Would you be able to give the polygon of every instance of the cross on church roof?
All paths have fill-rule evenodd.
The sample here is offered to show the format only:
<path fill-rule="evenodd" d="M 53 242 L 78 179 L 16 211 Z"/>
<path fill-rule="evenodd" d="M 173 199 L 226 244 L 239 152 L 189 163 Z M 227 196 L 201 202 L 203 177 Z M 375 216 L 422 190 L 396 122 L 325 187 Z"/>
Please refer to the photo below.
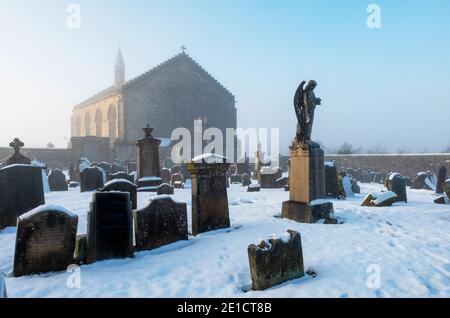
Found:
<path fill-rule="evenodd" d="M 182 53 L 186 53 L 185 52 L 187 49 L 185 45 L 183 44 L 181 47 Z"/>
<path fill-rule="evenodd" d="M 16 153 L 18 153 L 20 150 L 24 145 L 24 143 L 18 138 L 16 138 L 8 145 L 13 148 Z"/>

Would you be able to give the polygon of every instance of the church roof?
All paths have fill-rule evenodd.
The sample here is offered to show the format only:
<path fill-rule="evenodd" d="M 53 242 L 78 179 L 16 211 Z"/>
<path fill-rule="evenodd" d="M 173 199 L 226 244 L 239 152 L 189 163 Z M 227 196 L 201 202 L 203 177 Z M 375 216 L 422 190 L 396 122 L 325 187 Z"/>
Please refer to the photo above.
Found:
<path fill-rule="evenodd" d="M 166 70 L 173 66 L 182 61 L 187 61 L 191 64 L 212 81 L 215 82 L 216 86 L 227 95 L 229 95 L 229 97 L 234 99 L 234 95 L 228 90 L 216 79 L 186 53 L 182 52 L 167 60 L 144 73 L 134 78 L 127 81 L 120 87 L 113 85 L 100 92 L 79 104 L 75 106 L 75 109 L 81 108 L 96 102 L 120 92 L 131 88 L 135 86 L 149 78 L 156 76 L 162 73 Z"/>

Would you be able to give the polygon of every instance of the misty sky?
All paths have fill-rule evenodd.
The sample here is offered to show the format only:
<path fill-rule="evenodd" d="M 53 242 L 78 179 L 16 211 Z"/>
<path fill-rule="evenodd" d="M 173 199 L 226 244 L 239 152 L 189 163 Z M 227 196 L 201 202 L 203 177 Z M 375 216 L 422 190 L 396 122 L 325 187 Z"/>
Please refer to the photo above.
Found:
<path fill-rule="evenodd" d="M 15 137 L 19 137 L 29 146 L 46 146 L 50 141 L 59 147 L 65 147 L 70 137 L 70 117 L 72 106 L 113 83 L 113 65 L 119 42 L 125 59 L 128 80 L 179 53 L 182 43 L 188 47 L 187 53 L 203 66 L 237 97 L 238 127 L 280 127 L 282 151 L 286 149 L 295 133 L 295 118 L 292 102 L 294 92 L 301 80 L 315 79 L 318 83 L 316 93 L 324 102 L 317 109 L 313 137 L 328 147 L 335 147 L 347 141 L 358 147 L 373 148 L 378 145 L 391 151 L 441 151 L 450 144 L 448 133 L 450 117 L 450 1 L 334 1 L 202 0 L 120 1 L 116 0 L 62 1 L 20 1 L 0 0 L 0 146 L 5 146 Z M 66 28 L 66 8 L 71 2 L 81 5 L 81 29 Z M 372 3 L 380 4 L 382 23 L 381 29 L 369 29 L 366 24 L 367 6 Z"/>

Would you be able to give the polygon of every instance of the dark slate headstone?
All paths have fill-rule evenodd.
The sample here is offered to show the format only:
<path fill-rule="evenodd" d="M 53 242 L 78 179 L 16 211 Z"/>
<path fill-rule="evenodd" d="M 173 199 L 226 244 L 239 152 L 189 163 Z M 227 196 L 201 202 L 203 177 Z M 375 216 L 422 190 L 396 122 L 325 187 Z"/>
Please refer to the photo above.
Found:
<path fill-rule="evenodd" d="M 93 194 L 93 200 L 90 205 L 90 210 L 88 214 L 87 245 L 87 253 L 86 262 L 89 264 L 103 259 L 122 258 L 131 257 L 133 254 L 133 221 L 130 198 L 128 192 L 98 192 Z"/>
<path fill-rule="evenodd" d="M 0 230 L 9 226 L 16 226 L 17 221 L 17 217 L 45 203 L 41 168 L 28 165 L 13 165 L 0 169 Z"/>
<path fill-rule="evenodd" d="M 181 165 L 175 165 L 171 167 L 170 170 L 172 175 L 175 174 L 179 173 L 180 174 L 182 173 L 182 169 Z"/>
<path fill-rule="evenodd" d="M 162 180 L 162 183 L 170 183 L 172 175 L 169 169 L 165 168 L 164 167 L 161 171 L 161 175 L 160 176 Z"/>
<path fill-rule="evenodd" d="M 267 241 L 263 241 L 257 245 L 252 244 L 248 248 L 248 253 L 253 290 L 264 290 L 287 281 L 302 277 L 305 275 L 303 259 L 302 246 L 300 233 L 288 229 L 288 233 L 277 239 L 272 238 Z"/>
<path fill-rule="evenodd" d="M 248 173 L 244 173 L 241 177 L 241 182 L 243 186 L 248 186 L 252 184 L 250 175 Z"/>
<path fill-rule="evenodd" d="M 412 183 L 411 178 L 405 176 L 404 178 L 405 182 L 405 184 L 407 187 L 411 187 L 412 185 Z"/>
<path fill-rule="evenodd" d="M 74 260 L 76 264 L 81 265 L 86 263 L 87 251 L 87 234 L 77 235 L 76 241 L 74 255 Z"/>
<path fill-rule="evenodd" d="M 444 204 L 442 205 L 448 204 L 448 198 L 444 195 L 442 195 L 438 197 L 434 200 L 435 205 L 436 204 Z"/>
<path fill-rule="evenodd" d="M 66 177 L 62 171 L 58 169 L 54 169 L 56 170 L 52 170 L 48 177 L 48 180 L 50 191 L 68 191 L 68 186 L 67 182 Z"/>
<path fill-rule="evenodd" d="M 184 178 L 183 178 L 182 174 L 178 173 L 173 173 L 171 177 L 171 182 L 170 182 L 174 187 L 175 183 L 175 182 L 179 182 L 183 183 L 184 182 Z"/>
<path fill-rule="evenodd" d="M 411 188 L 414 189 L 428 189 L 428 187 L 426 185 L 425 180 L 427 177 L 427 173 L 423 172 L 419 172 L 416 176 L 412 182 Z"/>
<path fill-rule="evenodd" d="M 113 171 L 113 169 L 112 165 L 106 162 L 102 162 L 96 165 L 101 168 L 106 174 L 107 175 L 111 174 Z"/>
<path fill-rule="evenodd" d="M 174 189 L 182 189 L 184 185 L 185 184 L 181 181 L 175 181 L 173 184 Z"/>
<path fill-rule="evenodd" d="M 71 188 L 75 188 L 79 186 L 79 183 L 75 181 L 70 181 L 69 183 L 69 187 Z"/>
<path fill-rule="evenodd" d="M 130 173 L 137 171 L 137 163 L 134 161 L 129 161 L 131 162 L 127 162 L 127 170 L 128 174 L 132 174 Z"/>
<path fill-rule="evenodd" d="M 247 192 L 260 192 L 261 188 L 262 187 L 258 184 L 252 184 L 248 186 Z"/>
<path fill-rule="evenodd" d="M 382 184 L 384 180 L 382 173 L 378 172 L 374 173 L 374 175 L 373 182 L 378 184 Z"/>
<path fill-rule="evenodd" d="M 162 183 L 157 189 L 157 195 L 173 195 L 174 193 L 174 187 L 167 183 Z"/>
<path fill-rule="evenodd" d="M 153 198 L 148 206 L 140 210 L 135 211 L 135 237 L 137 250 L 148 250 L 153 249 L 181 240 L 188 240 L 187 209 L 186 203 L 175 202 L 171 197 L 165 196 Z"/>
<path fill-rule="evenodd" d="M 443 186 L 443 190 L 449 199 L 450 199 L 450 179 L 448 179 L 444 182 Z"/>
<path fill-rule="evenodd" d="M 66 270 L 67 266 L 74 263 L 73 257 L 74 253 L 78 221 L 78 216 L 60 207 L 48 205 L 39 207 L 23 215 L 18 218 L 13 273 L 15 277 L 32 274 L 49 272 Z"/>
<path fill-rule="evenodd" d="M 80 174 L 80 192 L 94 191 L 99 189 L 103 187 L 104 186 L 103 171 L 97 167 L 88 167 L 90 168 L 85 168 Z"/>
<path fill-rule="evenodd" d="M 259 173 L 259 184 L 260 184 L 262 188 L 277 188 L 279 187 L 277 181 L 279 179 L 282 177 L 282 171 L 280 168 L 276 167 L 262 167 Z"/>
<path fill-rule="evenodd" d="M 99 191 L 104 192 L 110 192 L 114 191 L 123 192 L 128 192 L 130 195 L 130 197 L 132 205 L 132 209 L 136 209 L 137 207 L 137 189 L 136 185 L 128 180 L 124 179 L 115 179 L 106 183 L 104 187 Z"/>
<path fill-rule="evenodd" d="M 278 179 L 277 178 L 276 183 L 278 188 L 283 188 L 287 185 L 289 181 L 288 177 L 282 177 Z"/>
<path fill-rule="evenodd" d="M 154 176 L 150 176 L 152 177 L 144 177 L 138 180 L 138 192 L 156 192 L 158 187 L 158 186 L 162 184 L 162 180 L 160 177 Z"/>
<path fill-rule="evenodd" d="M 447 170 L 445 166 L 441 166 L 439 170 L 438 177 L 437 176 L 436 192 L 437 194 L 441 194 L 444 193 L 443 187 L 445 180 L 446 182 L 447 174 Z"/>
<path fill-rule="evenodd" d="M 120 172 L 113 173 L 108 175 L 108 181 L 110 181 L 118 179 L 122 179 L 130 181 L 131 183 L 135 183 L 134 176 L 126 173 L 122 171 L 118 171 Z"/>
<path fill-rule="evenodd" d="M 394 192 L 397 196 L 397 202 L 407 202 L 407 196 L 406 187 L 404 179 L 402 175 L 398 173 L 392 173 L 388 178 L 388 190 Z"/>
<path fill-rule="evenodd" d="M 361 192 L 360 186 L 358 184 L 357 180 L 353 178 L 350 178 L 351 184 L 352 192 L 356 194 L 360 194 Z"/>
<path fill-rule="evenodd" d="M 326 192 L 327 196 L 331 197 L 332 198 L 338 198 L 338 175 L 336 167 L 334 163 L 326 163 L 325 166 L 325 172 Z"/>
<path fill-rule="evenodd" d="M 234 174 L 230 176 L 230 183 L 233 184 L 241 184 L 242 180 L 242 176 L 237 174 Z"/>

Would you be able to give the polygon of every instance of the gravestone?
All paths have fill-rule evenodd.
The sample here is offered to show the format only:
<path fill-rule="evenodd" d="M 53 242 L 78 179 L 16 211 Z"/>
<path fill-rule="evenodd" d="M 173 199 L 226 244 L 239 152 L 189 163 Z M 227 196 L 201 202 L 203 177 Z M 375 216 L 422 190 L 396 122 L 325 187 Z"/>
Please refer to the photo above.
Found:
<path fill-rule="evenodd" d="M 208 154 L 194 158 L 187 166 L 192 177 L 192 233 L 194 236 L 200 233 L 229 227 L 230 225 L 227 190 L 226 172 L 230 165 L 225 158 L 217 155 Z"/>
<path fill-rule="evenodd" d="M 388 190 L 394 192 L 397 196 L 397 201 L 395 202 L 407 202 L 407 195 L 405 181 L 402 175 L 398 173 L 391 173 L 388 178 L 387 187 Z"/>
<path fill-rule="evenodd" d="M 419 172 L 416 176 L 412 182 L 411 189 L 431 189 L 428 187 L 427 186 L 425 181 L 427 177 L 427 173 L 425 172 Z"/>
<path fill-rule="evenodd" d="M 110 192 L 114 191 L 123 192 L 128 192 L 130 196 L 130 198 L 132 205 L 132 209 L 136 209 L 137 207 L 137 189 L 136 185 L 128 180 L 124 179 L 115 179 L 106 183 L 104 187 L 99 191 L 104 192 Z"/>
<path fill-rule="evenodd" d="M 361 206 L 376 207 L 385 207 L 392 206 L 393 203 L 397 202 L 398 197 L 395 193 L 391 191 L 386 191 L 388 192 L 384 192 L 370 193 L 365 197 L 361 205 Z"/>
<path fill-rule="evenodd" d="M 241 176 L 241 182 L 243 186 L 247 186 L 251 185 L 252 182 L 251 179 L 250 175 L 247 173 L 246 173 Z"/>
<path fill-rule="evenodd" d="M 263 241 L 257 245 L 252 244 L 248 248 L 248 253 L 252 285 L 252 290 L 264 290 L 287 281 L 305 276 L 301 238 L 300 233 L 289 229 L 288 232 L 279 238 L 272 238 L 267 241 Z"/>
<path fill-rule="evenodd" d="M 154 176 L 150 176 L 152 177 L 144 177 L 138 180 L 138 192 L 156 192 L 158 187 L 158 186 L 162 184 L 162 180 L 160 177 Z"/>
<path fill-rule="evenodd" d="M 86 262 L 89 264 L 101 260 L 107 259 L 131 257 L 133 254 L 133 219 L 131 207 L 130 197 L 128 192 L 95 192 L 93 197 L 88 214 L 87 241 L 87 251 Z"/>
<path fill-rule="evenodd" d="M 436 204 L 440 204 L 444 205 L 449 204 L 449 200 L 447 196 L 445 195 L 440 195 L 440 196 L 435 199 L 434 198 L 434 203 Z"/>
<path fill-rule="evenodd" d="M 443 190 L 447 197 L 450 199 L 450 179 L 448 179 L 444 182 L 443 189 Z"/>
<path fill-rule="evenodd" d="M 181 182 L 181 185 L 184 181 L 184 179 L 181 173 L 173 173 L 171 177 L 171 182 L 170 180 L 171 185 L 175 186 L 176 181 L 177 182 Z"/>
<path fill-rule="evenodd" d="M 248 186 L 247 192 L 260 192 L 261 188 L 262 187 L 258 184 L 252 184 Z"/>
<path fill-rule="evenodd" d="M 374 172 L 374 177 L 373 182 L 378 184 L 382 184 L 384 180 L 383 177 L 382 173 L 378 172 L 376 172 L 375 174 Z"/>
<path fill-rule="evenodd" d="M 411 187 L 412 183 L 411 178 L 407 177 L 404 177 L 405 181 L 405 185 L 408 187 Z"/>
<path fill-rule="evenodd" d="M 28 165 L 15 164 L 0 169 L 0 230 L 6 227 L 12 226 L 16 226 L 17 218 L 21 215 L 41 205 L 45 204 L 41 168 Z"/>
<path fill-rule="evenodd" d="M 233 184 L 241 184 L 242 180 L 242 176 L 237 174 L 232 174 L 234 175 L 231 175 L 230 179 L 230 183 Z"/>
<path fill-rule="evenodd" d="M 6 299 L 7 297 L 7 295 L 6 284 L 3 276 L 1 272 L 0 274 L 0 299 Z"/>
<path fill-rule="evenodd" d="M 235 174 L 240 175 L 247 174 L 250 172 L 249 163 L 249 157 L 248 159 L 246 152 L 244 155 L 244 160 L 241 159 L 236 163 L 235 168 Z"/>
<path fill-rule="evenodd" d="M 157 195 L 173 195 L 174 193 L 174 187 L 167 183 L 162 183 L 157 189 Z"/>
<path fill-rule="evenodd" d="M 14 149 L 14 153 L 8 158 L 6 160 L 3 165 L 4 167 L 15 164 L 23 164 L 30 165 L 31 163 L 31 159 L 23 155 L 20 151 L 24 144 L 20 139 L 16 138 L 9 144 L 10 147 Z"/>
<path fill-rule="evenodd" d="M 147 127 L 143 129 L 145 137 L 136 141 L 136 147 L 137 169 L 138 179 L 145 177 L 160 177 L 159 148 L 161 140 L 154 138 L 151 134 L 153 130 L 148 124 Z"/>
<path fill-rule="evenodd" d="M 172 175 L 169 169 L 165 168 L 164 167 L 161 171 L 161 175 L 162 183 L 170 183 L 171 181 Z"/>
<path fill-rule="evenodd" d="M 108 175 L 108 181 L 110 181 L 118 179 L 124 179 L 130 181 L 131 183 L 135 183 L 134 176 L 126 173 L 122 171 L 118 171 L 120 172 L 113 173 Z"/>
<path fill-rule="evenodd" d="M 289 178 L 287 177 L 282 177 L 276 180 L 277 189 L 278 188 L 285 188 L 285 187 L 288 183 L 289 182 Z"/>
<path fill-rule="evenodd" d="M 106 162 L 101 162 L 98 164 L 95 165 L 100 168 L 105 172 L 106 176 L 109 176 L 113 171 L 113 166 L 110 164 Z"/>
<path fill-rule="evenodd" d="M 62 171 L 58 169 L 54 169 L 56 170 L 52 170 L 48 177 L 48 180 L 50 191 L 68 191 L 68 186 L 67 182 L 66 177 Z"/>
<path fill-rule="evenodd" d="M 359 194 L 361 193 L 360 186 L 358 184 L 357 180 L 353 178 L 350 177 L 351 185 L 352 192 L 355 194 Z"/>
<path fill-rule="evenodd" d="M 325 174 L 326 192 L 327 196 L 331 197 L 332 198 L 338 198 L 338 177 L 337 170 L 336 166 L 334 162 L 326 162 L 325 165 Z"/>
<path fill-rule="evenodd" d="M 447 174 L 447 170 L 445 166 L 441 166 L 438 174 L 436 186 L 436 194 L 440 194 L 444 193 L 443 187 L 445 180 L 446 182 Z"/>
<path fill-rule="evenodd" d="M 262 188 L 278 188 L 277 180 L 282 177 L 282 170 L 278 167 L 261 167 L 261 168 L 259 172 L 259 184 L 260 184 Z"/>
<path fill-rule="evenodd" d="M 175 202 L 171 197 L 163 196 L 154 198 L 144 209 L 135 211 L 134 215 L 135 225 L 135 238 L 137 250 L 150 250 L 181 240 L 188 240 L 187 208 L 186 203 Z"/>
<path fill-rule="evenodd" d="M 77 235 L 76 241 L 74 255 L 74 259 L 75 263 L 79 265 L 86 264 L 87 250 L 87 234 Z"/>
<path fill-rule="evenodd" d="M 59 206 L 47 205 L 49 206 L 41 206 L 27 213 L 20 216 L 17 221 L 17 227 L 13 274 L 16 277 L 25 275 L 49 272 L 66 270 L 69 265 L 74 263 L 74 254 L 78 220 L 78 216 Z"/>
<path fill-rule="evenodd" d="M 170 170 L 170 171 L 172 175 L 175 174 L 182 174 L 182 169 L 181 165 L 175 165 L 171 167 Z"/>
<path fill-rule="evenodd" d="M 100 168 L 96 167 L 89 167 L 80 172 L 80 191 L 83 192 L 94 191 L 99 189 L 103 187 L 104 185 L 104 174 L 102 170 Z"/>
<path fill-rule="evenodd" d="M 126 165 L 127 167 L 127 172 L 128 174 L 132 174 L 132 173 L 137 171 L 137 163 L 134 161 L 128 161 Z"/>

